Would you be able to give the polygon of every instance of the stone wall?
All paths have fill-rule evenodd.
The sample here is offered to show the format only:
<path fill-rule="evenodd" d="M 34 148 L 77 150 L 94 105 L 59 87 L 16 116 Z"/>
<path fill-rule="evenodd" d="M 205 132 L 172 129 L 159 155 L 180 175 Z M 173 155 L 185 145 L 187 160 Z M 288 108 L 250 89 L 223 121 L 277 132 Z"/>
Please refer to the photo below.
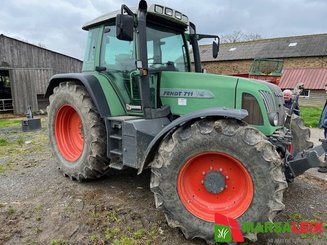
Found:
<path fill-rule="evenodd" d="M 248 73 L 252 64 L 252 60 L 237 60 L 233 61 L 228 61 L 206 62 L 202 62 L 202 68 L 207 69 L 209 73 L 224 74 L 228 74 Z M 322 57 L 290 58 L 284 59 L 284 68 L 323 68 L 327 67 L 327 56 Z"/>

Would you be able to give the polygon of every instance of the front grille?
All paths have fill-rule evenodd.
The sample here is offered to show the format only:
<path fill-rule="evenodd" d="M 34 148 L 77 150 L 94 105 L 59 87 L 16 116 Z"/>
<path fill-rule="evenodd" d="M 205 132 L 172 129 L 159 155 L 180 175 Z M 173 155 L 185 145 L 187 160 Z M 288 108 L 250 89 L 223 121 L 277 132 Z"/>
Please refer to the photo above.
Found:
<path fill-rule="evenodd" d="M 244 119 L 247 123 L 255 125 L 262 125 L 264 124 L 261 110 L 258 102 L 254 96 L 250 94 L 246 93 L 243 93 L 242 96 L 242 109 L 244 109 L 248 111 L 249 115 Z"/>
<path fill-rule="evenodd" d="M 284 125 L 285 115 L 285 110 L 283 104 L 284 104 L 284 100 L 283 95 L 281 89 L 277 86 L 273 84 L 267 83 L 267 84 L 271 90 L 275 104 L 274 107 L 274 112 L 277 112 L 279 116 L 278 125 Z"/>
<path fill-rule="evenodd" d="M 274 99 L 268 91 L 261 90 L 259 91 L 263 99 L 267 112 L 267 113 L 271 113 L 276 111 L 275 106 Z"/>

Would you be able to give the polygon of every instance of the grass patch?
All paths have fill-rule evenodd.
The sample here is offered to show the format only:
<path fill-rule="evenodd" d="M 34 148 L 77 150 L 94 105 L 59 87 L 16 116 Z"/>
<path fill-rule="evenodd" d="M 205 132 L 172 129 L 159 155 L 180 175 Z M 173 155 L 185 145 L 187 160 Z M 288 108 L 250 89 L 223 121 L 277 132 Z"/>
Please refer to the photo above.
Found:
<path fill-rule="evenodd" d="M 112 245 L 132 245 L 136 244 L 136 241 L 126 236 L 123 236 L 119 239 L 117 239 L 113 241 Z"/>
<path fill-rule="evenodd" d="M 50 245 L 68 245 L 68 241 L 67 240 L 59 239 L 54 239 L 56 240 L 52 240 L 49 244 Z"/>
<path fill-rule="evenodd" d="M 34 154 L 38 155 L 38 159 L 46 159 L 50 150 L 48 146 L 48 138 L 44 131 L 39 131 L 37 132 L 28 132 L 30 133 L 22 132 L 15 132 L 12 134 L 8 135 L 8 137 L 4 137 L 0 138 L 0 157 L 23 157 L 25 154 L 30 156 Z M 30 143 L 27 142 L 30 141 Z"/>
<path fill-rule="evenodd" d="M 97 240 L 97 236 L 94 234 L 93 234 L 89 236 L 89 240 L 93 243 L 95 243 Z"/>
<path fill-rule="evenodd" d="M 13 119 L 0 119 L 0 128 L 9 127 L 20 127 L 21 125 L 21 120 Z"/>
<path fill-rule="evenodd" d="M 5 146 L 9 145 L 9 143 L 6 139 L 0 138 L 0 146 Z"/>
<path fill-rule="evenodd" d="M 322 108 L 317 107 L 313 107 L 301 106 L 300 111 L 301 109 L 301 117 L 303 118 L 305 126 L 313 128 L 318 126 L 319 121 L 322 110 Z"/>
<path fill-rule="evenodd" d="M 107 241 L 112 239 L 113 238 L 114 238 L 120 234 L 121 230 L 120 228 L 116 227 L 111 229 L 108 228 L 106 229 L 105 234 L 105 240 L 107 240 Z"/>
<path fill-rule="evenodd" d="M 14 167 L 11 161 L 10 161 L 5 164 L 1 164 L 0 167 L 0 175 L 3 174 L 5 174 L 7 171 L 15 169 L 14 168 Z"/>
<path fill-rule="evenodd" d="M 14 208 L 10 206 L 7 210 L 7 212 L 10 216 L 11 215 L 15 213 L 15 209 Z"/>
<path fill-rule="evenodd" d="M 144 237 L 146 232 L 144 229 L 138 229 L 138 230 L 133 233 L 133 234 L 136 239 L 140 239 Z"/>

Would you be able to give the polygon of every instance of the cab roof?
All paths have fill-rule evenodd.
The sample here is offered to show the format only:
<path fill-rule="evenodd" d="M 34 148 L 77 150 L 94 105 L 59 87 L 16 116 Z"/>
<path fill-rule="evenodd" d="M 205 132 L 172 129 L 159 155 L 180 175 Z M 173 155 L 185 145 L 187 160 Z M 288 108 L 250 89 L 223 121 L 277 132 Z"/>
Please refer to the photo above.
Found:
<path fill-rule="evenodd" d="M 175 10 L 171 8 L 156 4 L 152 4 L 149 8 L 148 6 L 147 14 L 151 16 L 164 18 L 165 19 L 182 25 L 186 28 L 189 24 L 189 22 L 188 17 L 180 12 Z M 83 31 L 84 30 L 88 30 L 95 26 L 97 26 L 109 21 L 115 19 L 117 15 L 121 13 L 121 10 L 116 10 L 118 11 L 111 12 L 98 17 L 93 20 L 88 22 L 82 26 Z M 137 12 L 137 8 L 131 8 L 131 10 L 136 16 Z"/>

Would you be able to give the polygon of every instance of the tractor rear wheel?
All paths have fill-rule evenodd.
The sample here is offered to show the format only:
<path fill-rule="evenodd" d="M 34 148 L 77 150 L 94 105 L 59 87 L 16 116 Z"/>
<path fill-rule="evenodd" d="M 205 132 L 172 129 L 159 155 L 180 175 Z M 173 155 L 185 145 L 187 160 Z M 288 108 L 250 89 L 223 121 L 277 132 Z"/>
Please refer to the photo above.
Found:
<path fill-rule="evenodd" d="M 288 187 L 282 169 L 282 161 L 272 145 L 261 132 L 236 120 L 226 119 L 214 121 L 204 119 L 187 126 L 181 127 L 163 141 L 152 164 L 151 189 L 154 194 L 156 206 L 163 211 L 170 226 L 180 228 L 187 238 L 201 237 L 209 243 L 214 242 L 214 218 L 216 213 L 245 222 L 272 221 L 277 212 L 284 209 L 283 198 L 283 192 Z M 256 240 L 256 234 L 244 234 L 249 240 Z"/>
<path fill-rule="evenodd" d="M 109 160 L 106 157 L 106 133 L 104 123 L 92 101 L 84 87 L 70 82 L 61 83 L 61 84 L 54 89 L 54 93 L 50 97 L 50 104 L 48 108 L 48 119 L 49 137 L 53 155 L 58 165 L 58 167 L 67 177 L 81 181 L 88 179 L 93 179 L 103 176 L 108 170 L 108 164 Z"/>

